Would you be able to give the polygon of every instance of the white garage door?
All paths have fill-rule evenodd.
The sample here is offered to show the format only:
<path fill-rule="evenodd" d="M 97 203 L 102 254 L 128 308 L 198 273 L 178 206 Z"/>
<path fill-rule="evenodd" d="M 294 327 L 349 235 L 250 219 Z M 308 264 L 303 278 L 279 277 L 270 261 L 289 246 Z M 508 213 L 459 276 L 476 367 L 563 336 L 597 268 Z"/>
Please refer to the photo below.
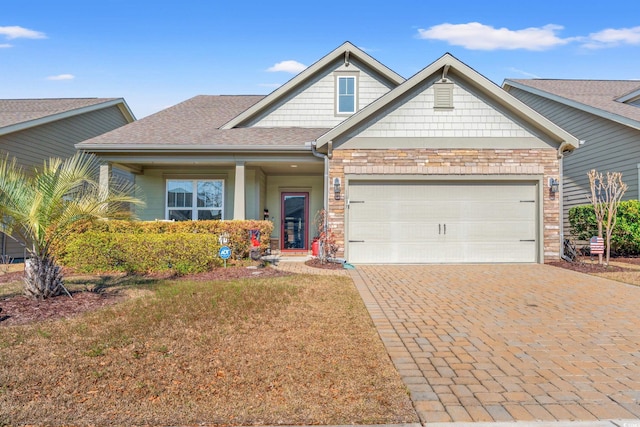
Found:
<path fill-rule="evenodd" d="M 351 181 L 348 188 L 347 237 L 347 258 L 350 263 L 477 263 L 500 262 L 536 262 L 538 250 L 537 203 L 537 185 L 530 182 L 367 182 Z"/>

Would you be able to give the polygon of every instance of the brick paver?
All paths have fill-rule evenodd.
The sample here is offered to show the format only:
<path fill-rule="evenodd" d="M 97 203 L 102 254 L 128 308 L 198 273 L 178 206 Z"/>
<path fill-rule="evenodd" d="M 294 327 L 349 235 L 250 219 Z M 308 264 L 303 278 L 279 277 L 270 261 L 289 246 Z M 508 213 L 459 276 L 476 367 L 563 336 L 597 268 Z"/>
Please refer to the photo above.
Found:
<path fill-rule="evenodd" d="M 423 422 L 472 421 L 553 421 L 623 419 L 640 419 L 640 288 L 545 265 L 412 265 L 408 266 L 360 266 L 350 271 L 393 362 L 411 394 L 415 407 Z"/>

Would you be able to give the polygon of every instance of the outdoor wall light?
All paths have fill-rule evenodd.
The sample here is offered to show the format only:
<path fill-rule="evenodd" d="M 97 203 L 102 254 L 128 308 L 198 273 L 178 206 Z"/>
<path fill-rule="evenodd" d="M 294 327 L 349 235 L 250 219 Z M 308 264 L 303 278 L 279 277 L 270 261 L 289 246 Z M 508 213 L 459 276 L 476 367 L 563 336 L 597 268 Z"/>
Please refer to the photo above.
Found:
<path fill-rule="evenodd" d="M 335 200 L 340 200 L 341 186 L 340 178 L 335 177 L 333 181 L 333 185 Z"/>
<path fill-rule="evenodd" d="M 554 194 L 558 192 L 559 190 L 559 182 L 557 179 L 553 178 L 549 178 L 549 190 L 551 194 Z"/>

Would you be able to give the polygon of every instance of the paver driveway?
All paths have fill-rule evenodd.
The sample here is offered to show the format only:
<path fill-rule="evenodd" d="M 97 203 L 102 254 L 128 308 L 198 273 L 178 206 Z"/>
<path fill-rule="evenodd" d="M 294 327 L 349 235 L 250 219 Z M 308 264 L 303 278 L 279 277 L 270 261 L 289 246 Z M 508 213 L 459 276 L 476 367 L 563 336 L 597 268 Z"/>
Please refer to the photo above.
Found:
<path fill-rule="evenodd" d="M 358 266 L 351 273 L 395 365 L 410 391 L 415 407 L 423 422 L 474 421 L 529 421 L 631 419 L 640 419 L 640 288 L 545 265 L 430 265 L 426 266 Z"/>

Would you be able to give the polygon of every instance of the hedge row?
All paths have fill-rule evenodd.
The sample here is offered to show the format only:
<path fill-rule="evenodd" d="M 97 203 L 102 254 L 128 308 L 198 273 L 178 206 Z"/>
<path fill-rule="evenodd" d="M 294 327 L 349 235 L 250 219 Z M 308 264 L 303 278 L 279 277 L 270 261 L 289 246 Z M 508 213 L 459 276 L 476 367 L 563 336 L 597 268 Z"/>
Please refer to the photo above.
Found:
<path fill-rule="evenodd" d="M 640 255 L 640 201 L 636 200 L 620 202 L 617 213 L 617 221 L 611 239 L 611 253 L 617 255 Z M 583 205 L 574 207 L 569 210 L 569 220 L 571 227 L 572 235 L 578 240 L 588 241 L 593 236 L 597 236 L 597 225 L 593 205 Z"/>
<path fill-rule="evenodd" d="M 151 234 L 113 233 L 98 231 L 90 231 L 71 236 L 66 246 L 66 252 L 60 260 L 62 264 L 83 272 L 90 272 L 121 271 L 131 273 L 141 273 L 158 272 L 174 270 L 178 275 L 208 271 L 222 263 L 217 254 L 220 245 L 215 235 L 186 233 Z"/>
<path fill-rule="evenodd" d="M 180 274 L 206 271 L 223 263 L 218 256 L 220 234 L 226 233 L 229 238 L 228 246 L 232 249 L 233 257 L 237 259 L 246 258 L 251 247 L 250 232 L 257 229 L 260 233 L 260 242 L 263 249 L 268 247 L 273 225 L 270 221 L 245 220 L 221 221 L 213 220 L 174 222 L 112 221 L 80 222 L 75 224 L 69 229 L 68 237 L 62 242 L 57 242 L 53 250 L 57 258 L 63 265 L 87 272 L 110 271 L 121 271 L 141 273 L 173 270 Z"/>

